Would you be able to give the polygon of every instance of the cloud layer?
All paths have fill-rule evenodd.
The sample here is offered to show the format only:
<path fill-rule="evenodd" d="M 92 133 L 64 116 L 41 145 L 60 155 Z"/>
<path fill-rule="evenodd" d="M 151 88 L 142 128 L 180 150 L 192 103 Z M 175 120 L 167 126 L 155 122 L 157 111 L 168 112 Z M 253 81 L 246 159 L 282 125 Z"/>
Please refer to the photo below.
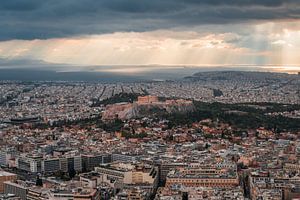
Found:
<path fill-rule="evenodd" d="M 85 65 L 148 65 L 152 64 L 173 65 L 219 65 L 252 64 L 262 65 L 266 64 L 287 65 L 300 65 L 300 0 L 47 0 L 1 0 L 0 5 L 0 66 L 13 64 L 34 66 L 43 65 L 43 61 L 50 63 L 62 63 L 70 65 Z M 33 62 L 29 60 L 38 60 Z"/>
<path fill-rule="evenodd" d="M 63 63 L 67 64 L 88 66 L 95 65 L 149 65 L 153 64 L 172 65 L 223 65 L 254 64 L 263 65 L 268 64 L 291 65 L 300 64 L 299 54 L 300 50 L 300 31 L 287 29 L 279 29 L 283 25 L 268 23 L 249 27 L 239 26 L 243 31 L 228 32 L 222 33 L 207 33 L 192 31 L 177 31 L 163 30 L 147 32 L 122 32 L 107 34 L 48 39 L 42 40 L 13 40 L 0 42 L 0 57 L 7 59 L 23 59 L 42 60 L 51 63 Z"/>
<path fill-rule="evenodd" d="M 33 0 L 2 0 L 0 3 L 0 40 L 23 39 L 42 39 L 92 34 L 97 34 L 133 31 L 141 32 L 162 29 L 183 29 L 212 24 L 231 24 L 272 20 L 296 20 L 300 18 L 300 4 L 298 0 L 150 0 L 54 0 L 49 1 Z"/>

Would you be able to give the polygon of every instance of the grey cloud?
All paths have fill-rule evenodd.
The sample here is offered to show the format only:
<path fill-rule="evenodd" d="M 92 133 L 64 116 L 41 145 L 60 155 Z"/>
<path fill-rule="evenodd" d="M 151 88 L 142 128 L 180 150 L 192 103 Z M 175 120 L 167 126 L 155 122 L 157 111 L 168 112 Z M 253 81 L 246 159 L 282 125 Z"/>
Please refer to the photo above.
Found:
<path fill-rule="evenodd" d="M 74 36 L 84 34 L 99 34 L 120 31 L 147 31 L 152 30 L 185 27 L 190 27 L 209 24 L 231 24 L 262 20 L 300 19 L 300 2 L 297 0 L 150 0 L 51 0 L 47 1 L 35 0 L 1 0 L 0 5 L 0 40 L 21 39 L 43 39 L 48 38 Z"/>

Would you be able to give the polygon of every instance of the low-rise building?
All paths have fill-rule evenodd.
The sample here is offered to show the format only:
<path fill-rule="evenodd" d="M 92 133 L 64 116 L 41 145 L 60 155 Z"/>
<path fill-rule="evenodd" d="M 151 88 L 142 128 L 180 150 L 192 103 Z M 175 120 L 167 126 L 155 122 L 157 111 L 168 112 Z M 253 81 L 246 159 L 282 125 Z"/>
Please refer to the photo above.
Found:
<path fill-rule="evenodd" d="M 170 187 L 173 185 L 183 185 L 186 187 L 206 187 L 221 188 L 225 188 L 236 187 L 239 183 L 238 177 L 236 169 L 236 166 L 228 165 L 229 166 L 223 165 L 208 165 L 210 164 L 205 165 L 201 164 L 202 165 L 189 165 L 188 167 L 178 168 L 168 173 L 166 180 L 166 187 Z"/>

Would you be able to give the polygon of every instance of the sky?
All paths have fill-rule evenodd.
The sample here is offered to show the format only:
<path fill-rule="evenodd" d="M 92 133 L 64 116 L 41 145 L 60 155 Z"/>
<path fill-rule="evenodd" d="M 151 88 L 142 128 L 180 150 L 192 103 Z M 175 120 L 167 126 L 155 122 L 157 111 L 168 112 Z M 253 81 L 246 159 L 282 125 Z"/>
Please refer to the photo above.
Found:
<path fill-rule="evenodd" d="M 12 66 L 16 63 L 24 62 L 29 64 L 44 63 L 85 66 L 112 65 L 122 66 L 120 70 L 128 71 L 132 65 L 136 66 L 141 65 L 215 66 L 271 65 L 277 67 L 299 69 L 300 63 L 300 0 L 294 0 L 137 0 L 7 0 L 0 0 L 0 65 Z"/>

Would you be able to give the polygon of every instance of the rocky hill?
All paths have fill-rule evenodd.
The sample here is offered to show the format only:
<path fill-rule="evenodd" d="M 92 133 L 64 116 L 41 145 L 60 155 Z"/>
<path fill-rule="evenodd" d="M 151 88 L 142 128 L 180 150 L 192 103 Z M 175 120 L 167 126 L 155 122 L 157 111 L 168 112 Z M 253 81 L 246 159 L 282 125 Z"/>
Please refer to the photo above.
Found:
<path fill-rule="evenodd" d="M 107 120 L 113 119 L 117 118 L 122 119 L 139 118 L 165 114 L 170 113 L 184 113 L 191 112 L 194 110 L 194 106 L 192 101 L 182 100 L 167 100 L 162 102 L 148 103 L 138 103 L 140 102 L 126 103 L 127 102 L 122 103 L 107 105 L 105 110 L 102 115 L 102 119 Z"/>

